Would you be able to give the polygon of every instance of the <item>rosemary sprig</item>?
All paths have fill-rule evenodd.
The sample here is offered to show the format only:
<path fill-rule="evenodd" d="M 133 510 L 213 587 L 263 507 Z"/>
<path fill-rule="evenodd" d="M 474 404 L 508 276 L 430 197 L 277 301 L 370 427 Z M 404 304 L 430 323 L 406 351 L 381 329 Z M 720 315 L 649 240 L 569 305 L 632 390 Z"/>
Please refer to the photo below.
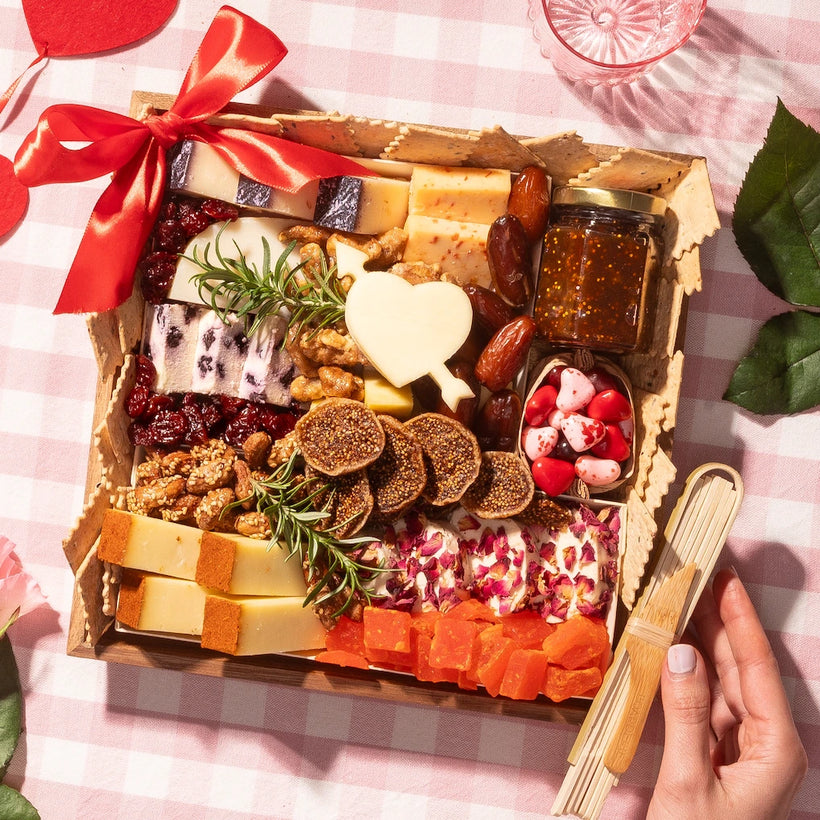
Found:
<path fill-rule="evenodd" d="M 287 259 L 297 243 L 290 242 L 272 268 L 269 241 L 262 235 L 263 256 L 261 270 L 246 258 L 235 241 L 236 257 L 228 256 L 222 252 L 219 242 L 226 225 L 221 228 L 212 245 L 216 261 L 211 260 L 211 243 L 207 243 L 203 253 L 195 246 L 192 255 L 184 257 L 202 269 L 192 276 L 201 298 L 226 322 L 229 311 L 247 319 L 254 317 L 248 325 L 247 335 L 252 336 L 268 316 L 285 311 L 288 315 L 288 328 L 295 327 L 299 330 L 307 324 L 317 330 L 341 320 L 344 316 L 345 294 L 337 278 L 335 266 L 329 266 L 324 252 L 320 257 L 320 270 L 310 276 L 298 275 L 306 265 L 307 259 L 291 268 Z"/>
<path fill-rule="evenodd" d="M 332 500 L 332 493 L 320 510 L 315 508 L 314 500 L 329 488 L 315 477 L 297 481 L 294 474 L 299 452 L 294 452 L 286 463 L 281 465 L 266 479 L 251 479 L 252 496 L 257 508 L 269 521 L 272 533 L 268 548 L 283 544 L 290 547 L 289 559 L 307 560 L 311 579 L 315 573 L 323 572 L 322 577 L 315 583 L 303 602 L 305 606 L 321 603 L 347 591 L 345 603 L 332 617 L 342 615 L 358 598 L 370 603 L 374 595 L 367 585 L 367 580 L 376 572 L 385 571 L 382 567 L 365 565 L 357 560 L 357 553 L 364 544 L 374 541 L 372 537 L 337 539 L 333 532 L 349 523 L 345 521 L 327 529 L 319 528 L 322 521 L 330 516 L 327 508 Z M 338 576 L 342 579 L 334 586 L 330 586 Z M 236 501 L 236 507 L 249 499 Z"/>

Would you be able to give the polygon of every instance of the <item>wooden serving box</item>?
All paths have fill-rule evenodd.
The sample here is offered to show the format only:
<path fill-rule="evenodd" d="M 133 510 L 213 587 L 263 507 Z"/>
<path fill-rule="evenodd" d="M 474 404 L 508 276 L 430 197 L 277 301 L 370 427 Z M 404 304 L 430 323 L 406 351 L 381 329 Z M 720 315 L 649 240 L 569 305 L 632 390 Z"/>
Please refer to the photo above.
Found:
<path fill-rule="evenodd" d="M 556 185 L 572 184 L 639 190 L 663 196 L 668 201 L 663 268 L 658 284 L 654 335 L 645 353 L 613 357 L 632 382 L 636 428 L 635 465 L 629 480 L 602 499 L 626 505 L 626 549 L 621 558 L 621 581 L 617 604 L 621 615 L 634 605 L 660 525 L 661 504 L 676 473 L 670 457 L 683 363 L 682 345 L 687 298 L 700 287 L 699 245 L 719 227 L 705 161 L 700 157 L 588 144 L 574 132 L 534 138 L 513 137 L 499 127 L 470 131 L 374 120 L 361 117 L 232 105 L 210 122 L 261 131 L 354 157 L 383 158 L 430 164 L 509 168 L 514 173 L 533 163 L 542 164 Z M 225 676 L 389 700 L 520 716 L 559 722 L 582 723 L 590 702 L 572 699 L 556 705 L 542 696 L 534 701 L 516 701 L 443 683 L 427 684 L 405 674 L 333 667 L 294 655 L 232 657 L 205 650 L 190 642 L 122 632 L 113 628 L 111 570 L 95 555 L 103 514 L 113 503 L 119 488 L 130 483 L 133 457 L 121 400 L 132 385 L 133 373 L 125 364 L 138 347 L 144 306 L 138 291 L 116 310 L 88 316 L 87 323 L 99 370 L 87 484 L 88 498 L 82 514 L 63 546 L 76 578 L 66 652 L 73 656 L 215 676 Z M 134 92 L 131 115 L 138 119 L 167 110 L 173 99 L 166 95 Z"/>

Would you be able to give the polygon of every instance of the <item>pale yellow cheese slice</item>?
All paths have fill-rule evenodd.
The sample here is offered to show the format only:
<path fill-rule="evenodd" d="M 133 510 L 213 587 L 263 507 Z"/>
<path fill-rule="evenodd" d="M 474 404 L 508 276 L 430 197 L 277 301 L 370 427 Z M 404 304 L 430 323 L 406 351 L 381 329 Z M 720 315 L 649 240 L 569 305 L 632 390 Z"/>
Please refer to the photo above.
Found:
<path fill-rule="evenodd" d="M 193 581 L 126 570 L 123 574 L 118 597 L 117 610 L 117 621 L 136 630 L 169 633 L 191 636 L 201 636 L 203 622 L 206 593 L 205 589 Z"/>
<path fill-rule="evenodd" d="M 415 166 L 412 173 L 409 196 L 409 214 L 443 218 L 457 222 L 480 223 L 488 225 L 506 212 L 511 188 L 511 176 L 508 170 L 456 167 Z"/>
<path fill-rule="evenodd" d="M 491 288 L 492 282 L 486 250 L 489 224 L 456 221 L 435 217 L 411 214 L 405 223 L 408 239 L 403 256 L 404 260 L 410 262 L 420 261 L 431 265 L 440 264 L 443 278 L 461 285 L 476 284 Z"/>
<path fill-rule="evenodd" d="M 364 404 L 376 413 L 390 415 L 402 420 L 409 418 L 413 410 L 414 400 L 411 386 L 396 387 L 385 378 L 378 374 L 364 373 Z"/>
<path fill-rule="evenodd" d="M 205 648 L 236 655 L 250 655 L 323 649 L 326 631 L 310 607 L 303 607 L 303 598 L 234 598 L 218 595 L 207 595 L 205 606 L 201 644 Z"/>

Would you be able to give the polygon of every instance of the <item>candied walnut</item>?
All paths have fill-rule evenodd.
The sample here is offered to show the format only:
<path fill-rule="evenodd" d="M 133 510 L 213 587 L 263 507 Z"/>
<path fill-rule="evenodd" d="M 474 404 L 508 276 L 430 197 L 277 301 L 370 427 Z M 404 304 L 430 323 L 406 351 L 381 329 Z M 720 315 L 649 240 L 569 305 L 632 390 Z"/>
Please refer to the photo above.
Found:
<path fill-rule="evenodd" d="M 223 487 L 208 492 L 201 500 L 196 509 L 194 516 L 197 525 L 200 529 L 208 531 L 231 531 L 236 517 L 236 512 L 224 509 L 236 500 L 233 490 L 228 487 Z"/>
<path fill-rule="evenodd" d="M 245 441 L 243 445 L 243 451 L 249 467 L 255 469 L 261 466 L 266 462 L 271 446 L 271 437 L 266 431 L 258 431 L 250 435 Z"/>
<path fill-rule="evenodd" d="M 289 328 L 286 336 L 285 347 L 293 362 L 298 371 L 303 375 L 310 378 L 314 378 L 318 377 L 318 365 L 307 356 L 302 349 L 299 343 L 301 337 L 305 331 L 294 325 Z"/>
<path fill-rule="evenodd" d="M 273 442 L 267 460 L 268 467 L 274 468 L 287 462 L 293 454 L 298 448 L 297 438 L 293 430 L 283 437 Z"/>
<path fill-rule="evenodd" d="M 126 505 L 129 512 L 144 515 L 148 515 L 153 511 L 168 505 L 185 491 L 185 478 L 174 476 L 158 478 L 147 484 L 131 488 L 126 492 Z"/>
<path fill-rule="evenodd" d="M 234 486 L 234 490 L 236 498 L 243 501 L 242 507 L 249 510 L 253 507 L 253 489 L 251 479 L 251 472 L 250 468 L 246 462 L 238 459 L 233 465 L 235 477 Z"/>
<path fill-rule="evenodd" d="M 136 469 L 137 484 L 146 484 L 162 477 L 163 473 L 159 462 L 152 460 L 147 460 L 139 464 Z"/>
<path fill-rule="evenodd" d="M 280 232 L 278 239 L 285 244 L 295 240 L 300 246 L 310 243 L 314 243 L 324 247 L 332 232 L 330 229 L 324 228 L 314 224 L 309 224 L 305 225 L 293 225 Z"/>
<path fill-rule="evenodd" d="M 233 461 L 225 458 L 216 458 L 203 462 L 192 469 L 186 483 L 187 490 L 192 493 L 202 495 L 212 490 L 225 487 L 233 481 L 235 473 Z"/>
<path fill-rule="evenodd" d="M 269 521 L 265 515 L 257 511 L 250 511 L 238 515 L 235 520 L 234 525 L 237 532 L 250 538 L 263 539 L 270 539 L 272 535 Z"/>
<path fill-rule="evenodd" d="M 202 499 L 199 495 L 186 493 L 173 500 L 169 506 L 163 507 L 160 511 L 163 520 L 175 523 L 193 523 L 196 509 Z"/>
<path fill-rule="evenodd" d="M 334 233 L 327 239 L 327 254 L 335 258 L 337 254 L 337 245 L 341 243 L 353 247 L 367 255 L 369 261 L 373 261 L 379 259 L 382 254 L 382 246 L 375 237 L 353 235 Z"/>
<path fill-rule="evenodd" d="M 381 255 L 378 260 L 381 265 L 386 267 L 398 262 L 402 259 L 408 240 L 408 232 L 402 228 L 394 227 L 376 237 L 381 249 Z"/>
<path fill-rule="evenodd" d="M 424 262 L 398 262 L 389 267 L 389 272 L 400 277 L 409 283 L 414 285 L 433 281 L 437 281 L 441 279 L 441 273 L 439 264 L 430 265 Z"/>
<path fill-rule="evenodd" d="M 332 397 L 348 398 L 358 401 L 364 401 L 364 383 L 363 379 L 344 369 L 334 366 L 323 366 L 318 369 L 320 382 L 325 396 Z"/>
<path fill-rule="evenodd" d="M 294 279 L 299 284 L 309 283 L 316 288 L 317 282 L 321 279 L 323 260 L 325 259 L 322 247 L 317 243 L 308 243 L 300 248 L 300 257 L 304 264 L 296 273 Z"/>
<path fill-rule="evenodd" d="M 327 327 L 316 331 L 307 327 L 299 334 L 298 345 L 305 356 L 318 365 L 354 366 L 367 363 L 367 361 L 351 337 L 331 327 Z"/>
<path fill-rule="evenodd" d="M 182 451 L 174 451 L 163 457 L 160 462 L 163 474 L 167 476 L 172 475 L 177 475 L 187 477 L 190 473 L 195 464 L 195 458 L 191 453 Z"/>
<path fill-rule="evenodd" d="M 294 400 L 300 402 L 310 402 L 315 401 L 324 397 L 324 393 L 321 382 L 318 376 L 312 377 L 301 375 L 295 378 L 291 383 L 290 388 L 291 395 Z"/>

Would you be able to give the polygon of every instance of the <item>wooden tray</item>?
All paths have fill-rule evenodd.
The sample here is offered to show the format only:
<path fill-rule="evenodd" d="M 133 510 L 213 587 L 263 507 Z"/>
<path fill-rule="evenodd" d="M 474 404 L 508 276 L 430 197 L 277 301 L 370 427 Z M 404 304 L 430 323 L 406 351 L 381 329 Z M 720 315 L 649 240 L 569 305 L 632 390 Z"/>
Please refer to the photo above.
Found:
<path fill-rule="evenodd" d="M 658 529 L 661 504 L 676 473 L 670 458 L 683 362 L 682 345 L 687 297 L 700 288 L 699 244 L 720 227 L 703 157 L 586 144 L 575 132 L 540 138 L 513 137 L 497 127 L 478 132 L 242 105 L 232 105 L 211 121 L 273 133 L 318 147 L 364 157 L 389 157 L 418 162 L 521 168 L 534 161 L 544 163 L 556 183 L 631 188 L 665 195 L 670 207 L 654 337 L 647 352 L 614 358 L 633 381 L 638 442 L 632 478 L 606 498 L 627 504 L 627 548 L 623 560 L 619 605 L 624 613 L 633 607 Z M 132 456 L 123 412 L 115 412 L 120 398 L 129 389 L 126 357 L 136 350 L 141 329 L 142 299 L 137 292 L 116 310 L 87 317 L 99 371 L 87 480 L 88 499 L 80 519 L 64 543 L 65 555 L 76 577 L 67 645 L 69 655 L 139 666 L 182 670 L 200 674 L 264 681 L 321 691 L 573 723 L 582 723 L 590 701 L 573 699 L 556 705 L 542 696 L 531 702 L 514 701 L 446 684 L 421 683 L 410 675 L 329 667 L 306 658 L 282 655 L 236 658 L 203 650 L 194 644 L 115 631 L 108 606 L 109 568 L 95 556 L 103 513 L 110 505 L 118 487 L 130 483 Z M 168 109 L 172 97 L 135 91 L 132 100 L 132 116 L 139 118 Z"/>

